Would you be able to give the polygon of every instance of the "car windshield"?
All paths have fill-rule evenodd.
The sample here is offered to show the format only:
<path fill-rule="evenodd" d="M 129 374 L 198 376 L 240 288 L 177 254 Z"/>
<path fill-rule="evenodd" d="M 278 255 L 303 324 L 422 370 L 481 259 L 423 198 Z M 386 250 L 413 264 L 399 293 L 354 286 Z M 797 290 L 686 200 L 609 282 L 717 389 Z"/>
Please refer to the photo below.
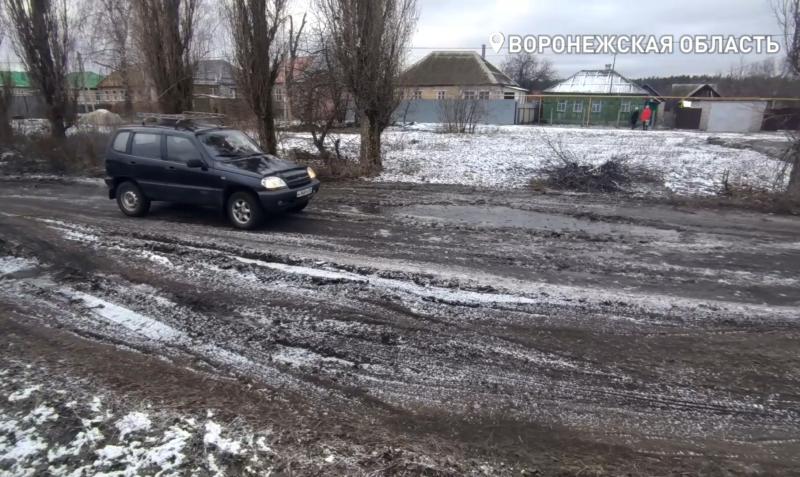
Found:
<path fill-rule="evenodd" d="M 241 131 L 233 130 L 219 130 L 200 134 L 198 137 L 205 148 L 212 156 L 231 158 L 253 156 L 253 155 L 264 154 L 251 138 Z"/>

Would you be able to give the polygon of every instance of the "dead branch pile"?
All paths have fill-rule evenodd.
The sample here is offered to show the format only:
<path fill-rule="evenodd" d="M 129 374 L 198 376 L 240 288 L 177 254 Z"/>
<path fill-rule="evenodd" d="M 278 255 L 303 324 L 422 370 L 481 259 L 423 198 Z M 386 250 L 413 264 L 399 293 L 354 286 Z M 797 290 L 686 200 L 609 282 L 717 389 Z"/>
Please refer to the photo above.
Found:
<path fill-rule="evenodd" d="M 649 170 L 642 166 L 632 164 L 629 157 L 625 155 L 613 155 L 602 163 L 588 160 L 569 147 L 565 145 L 561 136 L 551 136 L 543 132 L 542 138 L 550 154 L 540 169 L 538 182 L 552 188 L 588 192 L 619 192 L 626 191 L 633 183 L 662 183 L 663 179 L 657 172 Z"/>
<path fill-rule="evenodd" d="M 554 188 L 590 192 L 617 192 L 622 191 L 633 182 L 634 173 L 627 163 L 627 158 L 615 156 L 599 165 L 583 164 L 572 161 L 551 161 L 544 167 L 540 171 L 547 185 Z"/>

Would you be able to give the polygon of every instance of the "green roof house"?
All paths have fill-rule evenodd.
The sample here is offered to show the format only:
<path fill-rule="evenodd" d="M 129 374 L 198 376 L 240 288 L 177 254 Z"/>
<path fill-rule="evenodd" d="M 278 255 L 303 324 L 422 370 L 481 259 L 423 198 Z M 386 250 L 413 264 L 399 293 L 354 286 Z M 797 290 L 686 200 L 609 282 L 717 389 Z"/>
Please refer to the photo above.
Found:
<path fill-rule="evenodd" d="M 10 77 L 12 85 L 16 88 L 24 88 L 28 89 L 31 88 L 30 78 L 26 72 L 18 71 L 0 71 L 0 87 L 4 84 L 6 77 Z"/>
<path fill-rule="evenodd" d="M 70 85 L 75 88 L 90 89 L 97 89 L 98 85 L 102 80 L 104 76 L 94 72 L 88 71 L 82 73 L 78 72 L 69 73 L 67 76 Z"/>

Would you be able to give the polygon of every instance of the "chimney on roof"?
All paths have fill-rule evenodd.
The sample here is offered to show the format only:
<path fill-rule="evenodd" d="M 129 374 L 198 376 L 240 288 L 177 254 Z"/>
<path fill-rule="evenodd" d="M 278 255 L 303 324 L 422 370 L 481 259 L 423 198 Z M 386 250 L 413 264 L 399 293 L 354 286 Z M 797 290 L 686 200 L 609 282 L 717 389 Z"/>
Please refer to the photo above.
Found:
<path fill-rule="evenodd" d="M 484 60 L 485 59 L 486 51 L 486 45 L 484 44 L 482 44 L 482 51 L 481 56 Z"/>

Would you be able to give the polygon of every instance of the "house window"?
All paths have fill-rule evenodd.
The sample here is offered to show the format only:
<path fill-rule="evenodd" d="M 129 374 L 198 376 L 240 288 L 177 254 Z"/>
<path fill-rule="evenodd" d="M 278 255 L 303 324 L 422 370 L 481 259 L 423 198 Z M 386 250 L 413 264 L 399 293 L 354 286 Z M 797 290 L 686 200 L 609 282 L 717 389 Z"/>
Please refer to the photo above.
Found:
<path fill-rule="evenodd" d="M 490 96 L 490 95 L 489 91 L 480 91 L 479 94 L 479 99 L 482 100 L 488 100 Z"/>
<path fill-rule="evenodd" d="M 629 101 L 623 101 L 622 103 L 621 101 L 620 111 L 624 113 L 629 113 L 631 110 L 631 102 Z"/>
<path fill-rule="evenodd" d="M 559 101 L 557 105 L 557 112 L 566 112 L 568 103 L 566 100 L 561 100 L 563 101 Z"/>
<path fill-rule="evenodd" d="M 282 88 L 275 88 L 274 97 L 276 102 L 281 103 L 284 101 L 284 97 L 283 90 Z"/>
<path fill-rule="evenodd" d="M 413 94 L 413 99 L 416 100 L 421 100 L 422 98 L 422 91 L 420 90 L 415 90 Z"/>
<path fill-rule="evenodd" d="M 602 103 L 600 102 L 593 102 L 592 105 L 592 113 L 601 113 L 602 109 Z"/>
<path fill-rule="evenodd" d="M 476 95 L 475 91 L 463 91 L 463 99 L 468 100 L 474 100 L 476 96 Z"/>
<path fill-rule="evenodd" d="M 503 99 L 512 99 L 510 100 L 516 99 L 515 97 L 515 93 L 513 92 L 505 92 L 503 96 Z"/>
<path fill-rule="evenodd" d="M 437 98 L 438 100 L 442 100 L 446 99 L 446 91 L 437 91 Z"/>
<path fill-rule="evenodd" d="M 576 101 L 573 106 L 573 112 L 576 113 L 582 113 L 583 111 L 583 102 L 581 101 Z"/>

